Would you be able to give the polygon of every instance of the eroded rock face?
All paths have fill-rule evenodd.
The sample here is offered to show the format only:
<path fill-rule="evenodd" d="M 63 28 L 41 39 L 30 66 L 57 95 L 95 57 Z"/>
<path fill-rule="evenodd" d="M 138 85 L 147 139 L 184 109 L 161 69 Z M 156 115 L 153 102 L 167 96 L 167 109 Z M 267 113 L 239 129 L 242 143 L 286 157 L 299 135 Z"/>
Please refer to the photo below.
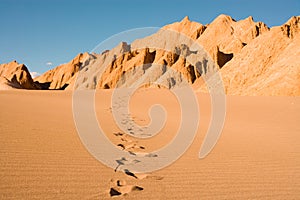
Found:
<path fill-rule="evenodd" d="M 206 29 L 204 32 L 197 40 L 211 56 L 218 66 L 221 67 L 227 63 L 223 61 L 228 61 L 231 59 L 223 59 L 222 57 L 222 62 L 220 62 L 220 52 L 224 53 L 222 54 L 232 55 L 232 57 L 237 54 L 248 44 L 254 39 L 259 36 L 269 31 L 269 29 L 264 23 L 260 22 L 254 22 L 252 17 L 249 17 L 243 20 L 236 21 L 229 16 L 223 15 L 219 15 L 211 24 L 207 25 Z"/>
<path fill-rule="evenodd" d="M 206 26 L 199 23 L 195 22 L 189 20 L 188 16 L 187 16 L 180 22 L 176 22 L 172 24 L 164 26 L 162 29 L 169 30 L 173 30 L 181 33 L 186 35 L 194 40 L 198 39 L 203 33 L 205 31 L 206 27 Z"/>
<path fill-rule="evenodd" d="M 137 80 L 141 80 L 147 88 L 153 82 L 162 83 L 169 88 L 179 87 L 184 83 L 192 84 L 198 91 L 207 91 L 202 77 L 206 75 L 206 80 L 212 72 L 220 71 L 226 93 L 234 95 L 300 95 L 300 38 L 299 29 L 300 17 L 293 17 L 283 25 L 269 29 L 263 22 L 254 22 L 252 16 L 238 22 L 226 15 L 220 15 L 211 24 L 205 25 L 190 21 L 187 16 L 181 21 L 165 26 L 153 35 L 134 41 L 131 45 L 123 42 L 111 50 L 107 50 L 99 54 L 79 54 L 71 62 L 59 66 L 34 79 L 34 83 L 28 71 L 21 65 L 12 63 L 6 64 L 12 67 L 5 67 L 5 73 L 0 69 L 0 73 L 7 74 L 1 80 L 3 86 L 7 87 L 33 89 L 104 89 L 135 86 Z M 203 50 L 195 49 L 195 43 L 200 45 Z M 211 81 L 212 86 L 222 83 Z"/>
<path fill-rule="evenodd" d="M 6 64 L 0 64 L 0 73 L 1 81 L 0 79 L 1 88 L 10 89 L 14 89 L 12 88 L 19 89 L 39 89 L 39 86 L 36 84 L 34 82 L 27 67 L 23 64 L 19 64 L 16 60 Z"/>
<path fill-rule="evenodd" d="M 79 70 L 84 60 L 88 57 L 88 53 L 83 53 L 85 54 L 80 53 L 82 54 L 79 54 L 72 60 L 69 63 L 63 64 L 53 69 L 52 69 L 37 77 L 33 80 L 39 83 L 42 89 L 64 89 L 69 86 L 69 85 L 71 81 L 73 77 L 74 78 Z"/>
<path fill-rule="evenodd" d="M 96 56 L 95 60 L 91 62 L 87 65 L 83 66 L 85 72 L 80 73 L 82 77 L 74 88 L 89 89 L 98 88 L 105 89 L 119 87 L 127 87 L 133 84 L 135 80 L 141 77 L 145 80 L 152 82 L 164 78 L 168 80 L 165 84 L 171 88 L 180 85 L 184 78 L 188 83 L 193 84 L 201 78 L 201 75 L 206 74 L 210 71 L 214 71 L 225 65 L 249 43 L 255 38 L 270 30 L 265 24 L 258 22 L 254 22 L 252 17 L 237 22 L 230 17 L 225 15 L 221 15 L 210 24 L 205 26 L 196 22 L 192 22 L 186 17 L 180 22 L 176 22 L 166 26 L 153 35 L 135 41 L 130 45 L 123 42 L 117 47 Z M 198 54 L 189 48 L 191 42 L 186 42 L 190 44 L 181 43 L 184 37 L 188 38 L 202 47 L 203 51 L 209 53 L 205 55 L 200 55 L 200 60 L 197 67 L 195 63 L 190 63 L 186 58 L 192 54 Z M 170 77 L 175 73 L 167 72 L 169 68 L 180 73 L 180 77 Z M 101 77 L 96 76 L 101 72 L 100 67 L 104 70 Z M 214 63 L 207 64 L 207 60 L 213 60 Z M 168 67 L 151 67 L 158 65 Z"/>
<path fill-rule="evenodd" d="M 82 69 L 78 78 L 75 88 L 82 89 L 90 89 L 99 88 L 104 89 L 120 87 L 129 87 L 134 86 L 137 82 L 141 81 L 146 85 L 155 82 L 162 83 L 169 88 L 178 87 L 186 83 L 193 84 L 197 78 L 209 71 L 214 71 L 215 66 L 213 62 L 209 62 L 209 55 L 205 53 L 202 48 L 194 50 L 189 47 L 196 41 L 176 31 L 172 31 L 167 29 L 162 29 L 154 34 L 145 38 L 137 40 L 130 45 L 122 43 L 112 50 L 96 55 L 92 62 L 87 65 L 83 65 Z M 195 59 L 200 57 L 200 60 Z"/>
<path fill-rule="evenodd" d="M 221 69 L 221 72 L 226 90 L 226 94 L 241 95 L 283 95 L 300 96 L 300 45 L 299 22 L 300 17 L 293 17 L 285 24 L 278 27 L 274 27 L 268 32 L 255 39 L 241 50 L 241 52 L 237 55 Z"/>

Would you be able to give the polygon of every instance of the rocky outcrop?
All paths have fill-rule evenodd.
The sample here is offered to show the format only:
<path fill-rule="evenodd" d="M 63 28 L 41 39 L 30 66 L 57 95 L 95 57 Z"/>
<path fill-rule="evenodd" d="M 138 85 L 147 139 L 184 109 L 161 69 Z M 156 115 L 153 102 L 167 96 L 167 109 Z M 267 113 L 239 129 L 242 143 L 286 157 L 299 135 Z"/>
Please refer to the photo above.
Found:
<path fill-rule="evenodd" d="M 82 89 L 93 89 L 95 88 L 106 89 L 118 87 L 132 87 L 136 82 L 141 81 L 146 85 L 151 82 L 163 83 L 166 87 L 171 88 L 179 86 L 185 82 L 193 84 L 195 80 L 201 76 L 201 73 L 205 73 L 209 71 L 213 71 L 214 64 L 212 63 L 208 65 L 200 63 L 209 61 L 209 56 L 203 51 L 192 50 L 188 47 L 196 41 L 176 31 L 171 31 L 167 29 L 162 29 L 154 34 L 145 38 L 134 41 L 131 45 L 124 43 L 122 43 L 112 50 L 96 55 L 94 60 L 87 65 L 83 65 L 82 69 L 78 78 L 75 88 Z M 191 62 L 198 55 L 201 59 L 198 67 Z M 211 69 L 201 69 L 207 66 Z M 178 76 L 174 77 L 177 71 Z"/>
<path fill-rule="evenodd" d="M 97 88 L 105 89 L 132 85 L 132 83 L 140 77 L 146 76 L 142 78 L 151 82 L 163 77 L 171 81 L 165 83 L 171 87 L 180 85 L 184 79 L 191 84 L 197 81 L 201 76 L 209 71 L 214 71 L 227 63 L 249 43 L 255 38 L 270 30 L 266 25 L 260 22 L 254 22 L 251 17 L 241 21 L 237 22 L 230 17 L 225 15 L 221 15 L 209 25 L 205 26 L 199 23 L 190 21 L 187 16 L 180 22 L 176 22 L 166 26 L 156 33 L 145 38 L 134 41 L 131 45 L 125 44 L 121 44 L 113 50 L 95 56 L 97 61 L 91 62 L 89 66 L 83 66 L 84 70 L 80 75 L 86 77 L 79 81 L 75 88 L 86 88 L 90 89 Z M 196 53 L 189 49 L 192 43 L 197 42 L 207 54 L 200 56 L 201 60 L 198 67 L 186 60 L 187 54 Z M 169 68 L 180 73 L 180 77 L 176 79 L 171 78 L 170 72 L 166 73 Z M 103 69 L 102 77 L 98 77 L 95 72 L 102 67 Z M 207 61 L 212 59 L 214 64 L 207 65 L 201 61 Z M 151 66 L 158 65 L 169 67 L 167 68 L 161 67 L 156 67 L 150 70 Z M 170 74 L 166 78 L 164 74 Z M 123 52 L 117 55 L 116 52 Z M 89 80 L 91 76 L 93 76 L 92 80 Z M 113 58 L 109 62 L 109 58 Z"/>
<path fill-rule="evenodd" d="M 14 88 L 19 89 L 39 89 L 39 85 L 35 84 L 31 76 L 29 71 L 25 65 L 24 64 L 20 64 L 16 61 L 12 61 L 12 62 L 5 64 L 0 64 L 0 73 L 1 81 L 0 79 L 1 88 L 10 89 Z"/>
<path fill-rule="evenodd" d="M 75 77 L 81 66 L 84 60 L 88 57 L 88 53 L 84 53 L 84 54 L 80 53 L 73 59 L 68 63 L 64 64 L 61 65 L 53 69 L 52 69 L 37 77 L 34 80 L 39 83 L 42 89 L 65 89 L 70 84 L 71 80 Z"/>
<path fill-rule="evenodd" d="M 278 27 L 274 27 L 268 32 L 255 39 L 241 50 L 239 54 L 235 55 L 233 59 L 224 66 L 221 70 L 222 75 L 227 94 L 240 95 L 281 95 L 300 96 L 300 35 L 300 26 L 299 28 L 300 17 L 293 17 L 285 24 Z"/>
<path fill-rule="evenodd" d="M 252 17 L 237 21 L 226 15 L 220 15 L 212 23 L 205 25 L 190 21 L 187 16 L 181 21 L 163 27 L 157 33 L 141 39 L 135 40 L 131 45 L 123 42 L 111 50 L 107 50 L 99 54 L 79 54 L 71 62 L 59 66 L 34 79 L 34 84 L 28 72 L 19 72 L 14 63 L 11 71 L 4 73 L 9 75 L 1 79 L 2 85 L 8 88 L 45 89 L 106 89 L 124 87 L 131 87 L 141 83 L 147 88 L 151 83 L 163 84 L 168 88 L 178 87 L 186 84 L 190 84 L 199 91 L 206 91 L 204 80 L 209 81 L 212 86 L 222 84 L 221 80 L 215 82 L 212 76 L 214 72 L 219 71 L 221 75 L 226 93 L 234 95 L 285 95 L 300 96 L 300 30 L 299 26 L 300 17 L 293 17 L 282 26 L 268 28 L 263 22 L 255 22 Z"/>
<path fill-rule="evenodd" d="M 180 22 L 176 22 L 172 24 L 164 26 L 162 29 L 169 30 L 171 30 L 179 32 L 195 40 L 197 39 L 202 35 L 206 28 L 207 27 L 199 23 L 195 22 L 189 20 L 188 16 L 187 16 Z"/>
<path fill-rule="evenodd" d="M 211 24 L 207 25 L 205 32 L 200 36 L 197 40 L 211 56 L 212 58 L 219 67 L 221 67 L 229 61 L 230 56 L 224 59 L 225 56 L 219 54 L 231 55 L 231 57 L 237 54 L 248 44 L 255 38 L 270 30 L 264 23 L 260 22 L 254 22 L 252 16 L 240 21 L 236 21 L 229 16 L 223 15 L 219 15 Z M 220 63 L 220 56 L 222 57 Z"/>

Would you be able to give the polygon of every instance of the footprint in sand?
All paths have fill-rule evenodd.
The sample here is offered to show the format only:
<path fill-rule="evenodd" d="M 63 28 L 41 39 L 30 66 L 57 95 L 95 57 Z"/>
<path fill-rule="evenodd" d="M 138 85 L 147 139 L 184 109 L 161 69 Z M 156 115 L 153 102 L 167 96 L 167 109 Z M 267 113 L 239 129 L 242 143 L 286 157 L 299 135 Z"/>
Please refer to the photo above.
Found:
<path fill-rule="evenodd" d="M 114 135 L 118 137 L 119 136 L 123 136 L 124 134 L 125 133 L 117 132 L 112 134 L 114 134 Z"/>
<path fill-rule="evenodd" d="M 116 172 L 117 171 L 119 167 L 124 166 L 127 164 L 135 164 L 140 162 L 142 162 L 136 159 L 126 159 L 125 157 L 121 157 L 123 158 L 116 160 L 117 165 L 114 171 Z"/>
<path fill-rule="evenodd" d="M 139 180 L 146 179 L 144 178 L 150 179 L 161 180 L 164 178 L 160 176 L 155 176 L 150 174 L 142 173 L 134 173 L 130 171 L 127 168 L 126 170 L 125 168 L 124 173 L 127 175 Z"/>
<path fill-rule="evenodd" d="M 135 153 L 142 151 L 146 149 L 145 147 L 138 144 L 138 141 L 133 140 L 126 134 L 121 132 L 117 132 L 113 134 L 121 140 L 121 142 L 116 146 L 123 150 L 128 152 L 132 155 L 138 155 Z M 111 197 L 116 196 L 122 196 L 134 191 L 140 191 L 144 190 L 144 188 L 136 185 L 127 185 L 125 180 L 117 180 L 115 181 L 111 180 L 112 184 L 113 183 L 110 187 L 109 194 Z M 154 176 L 150 174 L 136 173 L 131 172 L 127 169 L 125 169 L 121 171 L 123 171 L 125 175 L 129 178 L 133 178 L 137 180 L 141 180 L 146 178 L 148 179 L 149 178 L 155 180 L 162 180 L 163 178 L 164 177 Z M 124 167 L 128 164 L 134 164 L 140 162 L 139 160 L 125 157 L 123 157 L 117 160 L 116 161 L 117 165 L 114 171 L 117 172 L 117 171 L 120 167 Z M 158 157 L 158 154 L 148 153 L 143 156 L 148 157 Z M 130 126 L 128 131 L 133 131 L 131 127 Z"/>
<path fill-rule="evenodd" d="M 137 149 L 137 144 L 133 142 L 126 144 L 124 144 L 120 143 L 116 145 L 119 147 L 123 150 L 129 151 L 132 150 Z"/>
<path fill-rule="evenodd" d="M 115 180 L 117 181 L 112 180 L 112 182 L 114 186 L 110 188 L 110 189 L 109 193 L 111 197 L 114 196 L 126 195 L 127 194 L 134 191 L 141 191 L 145 188 L 139 186 L 133 185 L 128 185 L 127 186 L 126 181 L 122 180 Z"/>
<path fill-rule="evenodd" d="M 138 145 L 138 141 L 134 141 L 128 138 L 129 137 L 125 134 L 120 132 L 115 132 L 117 133 L 113 133 L 116 137 L 120 138 L 121 142 L 122 143 L 117 144 L 117 147 L 119 147 L 123 150 L 129 151 L 130 152 L 135 153 L 135 151 L 140 150 L 144 150 L 145 148 L 144 146 Z"/>

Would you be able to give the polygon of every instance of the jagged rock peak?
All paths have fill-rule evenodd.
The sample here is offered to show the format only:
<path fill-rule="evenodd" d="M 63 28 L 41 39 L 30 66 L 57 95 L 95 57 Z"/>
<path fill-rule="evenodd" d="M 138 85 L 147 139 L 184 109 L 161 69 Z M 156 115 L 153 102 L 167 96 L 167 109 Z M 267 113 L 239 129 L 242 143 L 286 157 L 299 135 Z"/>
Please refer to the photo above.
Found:
<path fill-rule="evenodd" d="M 248 21 L 254 22 L 254 18 L 251 16 L 250 16 L 246 18 Z"/>
<path fill-rule="evenodd" d="M 71 63 L 73 64 L 77 63 L 82 62 L 84 58 L 85 58 L 89 55 L 86 51 L 85 53 L 79 53 L 76 57 L 72 59 Z"/>
<path fill-rule="evenodd" d="M 80 53 L 68 63 L 63 64 L 58 66 L 57 67 L 46 72 L 38 77 L 37 76 L 34 80 L 38 83 L 39 83 L 41 88 L 44 89 L 64 89 L 70 84 L 71 80 L 75 77 L 77 73 L 80 69 L 84 61 L 90 57 L 90 54 L 86 53 Z"/>
<path fill-rule="evenodd" d="M 186 23 L 187 22 L 191 22 L 188 16 L 185 16 L 181 21 L 181 22 Z"/>
<path fill-rule="evenodd" d="M 291 26 L 299 26 L 300 22 L 300 16 L 294 16 L 290 18 L 286 23 L 287 24 Z"/>
<path fill-rule="evenodd" d="M 212 23 L 221 22 L 235 22 L 236 20 L 231 17 L 231 16 L 223 14 L 219 15 Z"/>
<path fill-rule="evenodd" d="M 283 34 L 289 38 L 293 39 L 298 33 L 299 35 L 300 29 L 300 16 L 294 16 L 288 20 L 285 24 L 280 27 L 282 32 L 283 32 Z"/>
<path fill-rule="evenodd" d="M 12 83 L 16 86 L 16 85 L 18 86 L 14 88 L 31 89 L 38 89 L 38 87 L 33 81 L 29 71 L 25 65 L 23 64 L 19 64 L 16 60 L 12 61 L 12 62 L 4 64 L 0 64 L 0 77 L 2 77 L 6 78 L 1 80 L 7 80 L 9 84 Z"/>
<path fill-rule="evenodd" d="M 119 48 L 120 52 L 126 52 L 130 51 L 131 47 L 131 45 L 126 43 L 127 42 L 121 42 L 117 47 L 118 50 Z"/>
<path fill-rule="evenodd" d="M 191 21 L 188 16 L 185 16 L 180 22 L 176 22 L 165 26 L 161 29 L 167 30 L 171 30 L 179 32 L 195 40 L 199 38 L 205 30 L 206 28 L 207 27 L 197 22 Z"/>

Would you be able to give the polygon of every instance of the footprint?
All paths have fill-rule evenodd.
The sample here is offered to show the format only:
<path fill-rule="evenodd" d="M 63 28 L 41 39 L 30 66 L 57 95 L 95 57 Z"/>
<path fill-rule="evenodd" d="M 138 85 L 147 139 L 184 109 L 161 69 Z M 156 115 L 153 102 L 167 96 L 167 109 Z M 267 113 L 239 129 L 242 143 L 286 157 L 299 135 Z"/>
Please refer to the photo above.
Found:
<path fill-rule="evenodd" d="M 115 160 L 117 164 L 116 168 L 114 169 L 115 173 L 119 168 L 120 167 L 124 166 L 128 164 L 135 164 L 141 162 L 140 160 L 134 159 L 130 159 L 132 158 L 127 159 L 124 157 L 120 158 L 122 159 Z"/>
<path fill-rule="evenodd" d="M 130 143 L 125 146 L 125 150 L 133 149 L 138 145 L 134 142 L 132 142 Z"/>
<path fill-rule="evenodd" d="M 117 146 L 122 148 L 122 150 L 126 150 L 127 151 L 135 149 L 135 147 L 138 145 L 134 142 L 128 142 L 128 144 L 120 144 L 122 143 L 117 144 Z"/>
<path fill-rule="evenodd" d="M 135 174 L 131 172 L 127 169 L 125 169 L 124 172 L 126 175 L 131 176 L 137 179 L 138 178 Z"/>
<path fill-rule="evenodd" d="M 158 157 L 158 155 L 157 154 L 149 153 L 144 156 L 146 157 Z"/>
<path fill-rule="evenodd" d="M 111 187 L 109 193 L 111 197 L 116 196 L 125 195 L 131 192 L 136 191 L 140 191 L 144 190 L 144 188 L 139 186 L 133 185 L 128 185 L 127 186 L 126 181 L 122 180 L 115 180 L 117 181 L 111 180 L 115 186 Z"/>
<path fill-rule="evenodd" d="M 109 193 L 111 197 L 114 196 L 118 196 L 123 194 L 121 193 L 115 189 L 114 188 L 110 188 L 110 192 Z"/>
<path fill-rule="evenodd" d="M 129 153 L 130 154 L 134 156 L 136 156 L 136 153 L 132 152 L 133 151 L 128 151 Z"/>
<path fill-rule="evenodd" d="M 118 188 L 118 186 L 110 188 L 110 196 L 117 196 L 129 194 L 131 192 L 136 191 L 140 191 L 144 190 L 144 188 L 139 186 L 125 185 L 127 186 L 119 186 Z"/>
<path fill-rule="evenodd" d="M 117 186 L 125 186 L 126 185 L 126 181 L 124 180 L 117 180 L 116 182 Z"/>
<path fill-rule="evenodd" d="M 122 144 L 118 144 L 117 146 L 122 148 L 123 151 L 125 148 L 126 147 Z"/>
<path fill-rule="evenodd" d="M 118 132 L 113 134 L 116 136 L 123 136 L 124 134 L 120 132 Z"/>
<path fill-rule="evenodd" d="M 132 172 L 131 172 L 127 169 L 125 169 L 124 172 L 126 175 L 133 177 L 137 179 L 141 180 L 148 177 L 150 175 L 148 174 L 138 173 L 136 174 Z"/>
<path fill-rule="evenodd" d="M 139 186 L 133 186 L 132 191 L 140 191 L 144 189 L 145 188 L 143 188 Z"/>
<path fill-rule="evenodd" d="M 136 134 L 132 131 L 130 131 L 129 134 L 134 135 Z"/>
<path fill-rule="evenodd" d="M 114 171 L 116 172 L 119 167 L 126 164 L 124 163 L 127 161 L 129 161 L 124 157 L 120 158 L 122 159 L 116 160 L 116 161 L 118 165 L 116 167 Z"/>

